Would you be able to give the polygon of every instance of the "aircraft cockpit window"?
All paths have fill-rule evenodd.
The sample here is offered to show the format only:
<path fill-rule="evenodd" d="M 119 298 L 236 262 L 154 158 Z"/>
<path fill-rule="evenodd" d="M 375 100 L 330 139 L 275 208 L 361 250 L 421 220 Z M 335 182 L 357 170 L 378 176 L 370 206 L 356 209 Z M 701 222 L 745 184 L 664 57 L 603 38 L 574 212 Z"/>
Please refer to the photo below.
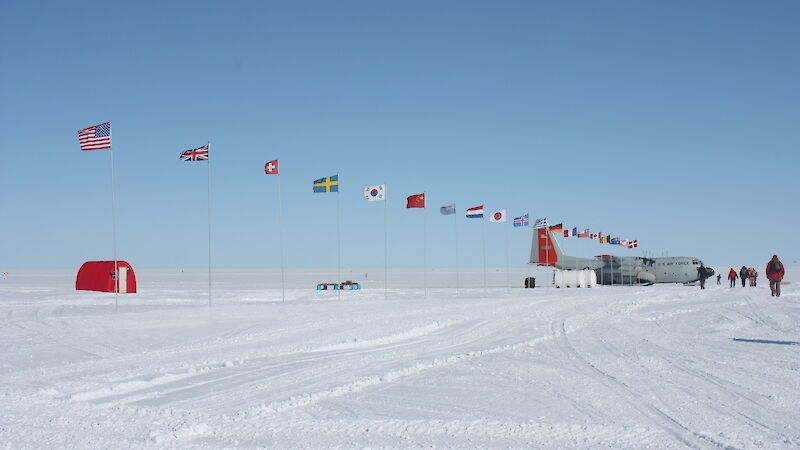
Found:
<path fill-rule="evenodd" d="M 702 264 L 701 262 L 697 260 L 694 260 L 693 259 L 692 264 L 696 265 L 700 264 L 701 266 Z"/>

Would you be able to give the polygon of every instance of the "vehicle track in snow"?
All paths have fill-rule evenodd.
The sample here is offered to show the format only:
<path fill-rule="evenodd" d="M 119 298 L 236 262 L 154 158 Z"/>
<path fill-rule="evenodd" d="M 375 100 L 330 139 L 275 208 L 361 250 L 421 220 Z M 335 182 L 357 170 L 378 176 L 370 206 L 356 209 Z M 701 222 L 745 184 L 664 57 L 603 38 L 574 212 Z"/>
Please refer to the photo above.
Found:
<path fill-rule="evenodd" d="M 134 404 L 148 406 L 193 406 L 225 401 L 225 395 L 230 395 L 246 404 L 274 390 L 276 382 L 319 385 L 320 381 L 315 373 L 346 373 L 362 364 L 358 362 L 366 354 L 377 354 L 370 360 L 393 359 L 425 359 L 430 352 L 448 354 L 469 345 L 476 346 L 492 331 L 491 321 L 483 318 L 458 322 L 436 323 L 405 329 L 389 335 L 338 344 L 289 348 L 276 352 L 272 346 L 260 351 L 242 350 L 223 357 L 214 363 L 174 370 L 176 362 L 196 359 L 193 352 L 208 350 L 203 345 L 185 354 L 174 349 L 167 349 L 168 357 L 157 351 L 140 354 L 134 377 L 126 377 L 124 371 L 119 371 L 119 359 L 116 363 L 106 362 L 97 365 L 87 364 L 82 370 L 91 373 L 97 387 L 90 390 L 75 391 L 63 385 L 58 389 L 74 400 L 110 404 Z M 425 340 L 433 333 L 441 332 L 446 328 L 453 328 L 453 332 L 439 337 L 433 345 Z M 533 305 L 509 301 L 497 303 L 510 305 L 514 309 L 529 309 Z M 226 340 L 221 340 L 219 348 L 237 348 Z M 458 310 L 471 310 L 472 305 L 456 305 Z M 172 369 L 165 369 L 163 359 L 169 359 Z M 307 377 L 299 376 L 305 370 L 313 374 Z M 240 336 L 232 336 L 229 340 L 240 342 Z M 100 370 L 103 365 L 110 368 L 112 372 Z M 483 317 L 481 312 L 475 311 L 476 316 Z M 86 385 L 85 379 L 78 385 Z"/>
<path fill-rule="evenodd" d="M 551 323 L 552 334 L 554 339 L 562 350 L 563 354 L 578 368 L 582 370 L 585 374 L 611 391 L 631 407 L 646 417 L 655 425 L 671 434 L 676 440 L 690 447 L 703 447 L 711 444 L 716 447 L 726 447 L 725 445 L 708 436 L 696 432 L 688 428 L 668 413 L 650 402 L 646 401 L 644 396 L 633 387 L 625 383 L 613 375 L 602 370 L 581 355 L 569 340 L 566 330 L 565 320 L 558 320 Z"/>
<path fill-rule="evenodd" d="M 250 359 L 241 362 L 194 369 L 180 373 L 157 376 L 150 381 L 124 380 L 98 390 L 73 394 L 74 400 L 91 400 L 95 402 L 115 404 L 134 403 L 145 405 L 151 400 L 163 397 L 171 403 L 180 403 L 180 397 L 193 402 L 199 401 L 203 394 L 190 395 L 192 390 L 211 391 L 213 396 L 219 396 L 221 392 L 249 392 L 256 393 L 263 389 L 264 379 L 274 381 L 279 378 L 291 377 L 317 364 L 329 364 L 344 357 L 349 360 L 370 352 L 385 351 L 404 346 L 415 346 L 422 337 L 446 328 L 453 324 L 432 323 L 428 325 L 405 330 L 401 332 L 366 340 L 314 347 L 307 347 Z M 128 385 L 135 389 L 126 389 Z"/>
<path fill-rule="evenodd" d="M 316 392 L 311 392 L 285 400 L 262 405 L 250 410 L 246 414 L 264 415 L 264 413 L 278 413 L 288 410 L 313 404 L 325 400 L 359 392 L 373 386 L 393 382 L 431 370 L 442 368 L 454 364 L 464 362 L 491 355 L 520 349 L 524 347 L 531 347 L 543 342 L 550 340 L 549 335 L 525 341 L 487 349 L 474 350 L 445 357 L 421 362 L 377 375 L 363 377 L 348 383 Z"/>
<path fill-rule="evenodd" d="M 617 327 L 607 326 L 601 331 L 595 329 L 592 334 L 598 344 L 615 357 L 617 361 L 638 369 L 639 373 L 633 378 L 640 383 L 647 385 L 651 395 L 662 399 L 662 403 L 675 403 L 675 395 L 680 391 L 687 399 L 701 402 L 696 406 L 712 410 L 706 417 L 733 417 L 732 412 L 745 419 L 738 426 L 750 426 L 756 434 L 770 433 L 772 438 L 789 444 L 795 439 L 780 431 L 776 424 L 787 430 L 792 425 L 780 419 L 771 419 L 772 425 L 766 423 L 768 419 L 756 419 L 755 415 L 770 415 L 775 406 L 766 395 L 750 391 L 746 386 L 721 378 L 730 368 L 712 360 L 697 359 L 689 360 L 675 351 L 674 346 L 682 348 L 688 344 L 682 342 L 668 348 L 649 339 L 633 335 Z M 604 337 L 610 333 L 616 333 L 633 348 L 642 347 L 633 356 L 621 352 Z M 652 372 L 651 367 L 641 363 L 639 353 L 651 355 L 647 359 L 656 359 L 667 368 L 656 373 Z M 693 381 L 677 380 L 679 375 L 689 377 Z M 718 371 L 719 375 L 710 371 L 712 367 Z"/>
<path fill-rule="evenodd" d="M 481 350 L 474 354 L 470 351 L 457 353 L 455 359 L 449 356 L 442 358 L 433 355 L 451 355 L 454 348 L 478 347 L 485 336 L 480 326 L 483 321 L 470 321 L 438 330 L 434 333 L 417 336 L 413 339 L 383 344 L 365 348 L 358 347 L 333 352 L 328 349 L 303 353 L 303 359 L 296 359 L 298 354 L 287 355 L 277 366 L 261 365 L 225 380 L 223 392 L 230 392 L 238 400 L 230 409 L 234 411 L 249 403 L 259 403 L 265 396 L 275 398 L 271 403 L 277 410 L 283 411 L 313 404 L 326 399 L 335 398 L 363 391 L 371 386 L 389 383 L 438 367 L 444 366 L 464 357 L 471 357 L 485 353 Z M 209 394 L 207 389 L 200 389 L 197 393 L 186 397 L 185 401 L 193 405 L 208 405 L 209 410 L 221 402 L 231 404 L 230 400 L 215 390 Z M 396 369 L 397 361 L 420 360 L 413 366 Z M 180 408 L 183 402 L 170 397 L 169 402 Z M 336 385 L 337 380 L 352 380 Z M 378 372 L 382 367 L 386 371 Z"/>

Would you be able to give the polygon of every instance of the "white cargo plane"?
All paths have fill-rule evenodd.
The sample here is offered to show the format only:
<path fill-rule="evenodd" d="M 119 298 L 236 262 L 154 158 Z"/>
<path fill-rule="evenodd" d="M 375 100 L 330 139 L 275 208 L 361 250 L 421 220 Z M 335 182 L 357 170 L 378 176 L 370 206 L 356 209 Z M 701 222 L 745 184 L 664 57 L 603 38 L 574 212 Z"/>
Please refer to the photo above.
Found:
<path fill-rule="evenodd" d="M 550 266 L 564 270 L 570 270 L 593 269 L 597 275 L 598 283 L 605 285 L 648 285 L 656 283 L 690 283 L 700 280 L 698 268 L 702 266 L 705 270 L 704 278 L 708 278 L 714 275 L 714 270 L 705 266 L 699 258 L 687 257 L 664 257 L 650 258 L 644 257 L 601 255 L 591 258 L 567 256 L 563 254 L 560 247 L 547 228 L 534 229 L 530 259 L 529 263 L 544 266 Z"/>

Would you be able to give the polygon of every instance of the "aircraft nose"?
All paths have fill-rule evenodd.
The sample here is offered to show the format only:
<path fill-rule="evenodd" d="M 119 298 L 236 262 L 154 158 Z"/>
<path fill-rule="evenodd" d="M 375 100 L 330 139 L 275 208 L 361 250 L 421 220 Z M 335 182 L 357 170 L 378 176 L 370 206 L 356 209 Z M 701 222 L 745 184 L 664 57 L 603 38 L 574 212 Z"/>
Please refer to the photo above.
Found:
<path fill-rule="evenodd" d="M 712 268 L 707 267 L 705 268 L 706 274 L 706 278 L 708 278 L 712 277 L 715 273 L 714 269 Z"/>

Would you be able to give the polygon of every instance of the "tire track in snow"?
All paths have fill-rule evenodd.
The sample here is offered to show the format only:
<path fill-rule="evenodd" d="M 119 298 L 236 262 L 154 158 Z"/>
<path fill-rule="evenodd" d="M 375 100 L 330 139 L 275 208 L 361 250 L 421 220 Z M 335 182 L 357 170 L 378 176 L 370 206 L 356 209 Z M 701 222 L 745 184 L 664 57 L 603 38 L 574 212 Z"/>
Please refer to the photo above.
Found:
<path fill-rule="evenodd" d="M 579 354 L 573 345 L 569 341 L 565 327 L 565 321 L 553 321 L 551 325 L 553 338 L 559 345 L 566 356 L 578 367 L 583 367 L 584 372 L 616 394 L 632 407 L 673 436 L 683 444 L 695 448 L 700 447 L 702 443 L 709 443 L 722 448 L 726 446 L 707 436 L 702 435 L 689 429 L 674 418 L 654 405 L 643 400 L 642 396 L 632 388 L 612 375 L 603 371 Z M 698 442 L 698 438 L 703 440 Z"/>
<path fill-rule="evenodd" d="M 701 392 L 714 392 L 718 390 L 724 392 L 728 397 L 740 399 L 753 407 L 758 408 L 762 411 L 769 411 L 773 409 L 774 405 L 767 405 L 744 393 L 749 390 L 748 388 L 723 378 L 702 368 L 698 368 L 696 362 L 683 357 L 668 348 L 651 341 L 634 336 L 619 329 L 614 330 L 625 336 L 627 340 L 632 341 L 638 340 L 655 349 L 653 353 L 661 355 L 659 359 L 676 371 L 713 387 L 713 389 L 698 389 L 696 384 L 690 385 L 697 390 L 690 390 L 685 387 L 681 390 L 689 397 L 694 398 Z M 748 424 L 762 433 L 766 431 L 771 433 L 781 441 L 785 443 L 793 443 L 793 439 L 772 426 L 752 417 L 751 408 L 744 408 L 748 413 L 739 410 L 735 403 L 731 404 L 724 399 L 715 398 L 715 401 L 705 405 L 723 416 L 728 415 L 732 411 L 746 419 Z M 717 366 L 723 372 L 730 369 L 711 359 L 701 359 L 705 364 Z M 780 420 L 771 419 L 783 425 L 787 429 L 791 429 L 791 424 L 787 424 Z M 755 396 L 767 401 L 765 396 L 756 392 L 750 391 Z M 597 336 L 600 341 L 605 342 L 602 337 Z M 678 386 L 690 386 L 682 383 Z M 714 402 L 716 402 L 723 407 L 716 406 Z"/>
<path fill-rule="evenodd" d="M 496 347 L 490 349 L 471 351 L 442 358 L 438 358 L 378 375 L 362 377 L 352 382 L 315 392 L 292 397 L 286 400 L 277 401 L 251 408 L 239 414 L 247 416 L 257 416 L 272 415 L 318 403 L 327 400 L 361 392 L 372 387 L 391 383 L 432 370 L 449 366 L 458 363 L 505 352 L 517 350 L 551 340 L 549 335 L 522 342 Z"/>
<path fill-rule="evenodd" d="M 360 349 L 392 344 L 423 336 L 448 327 L 454 323 L 449 321 L 443 322 L 436 322 L 425 326 L 414 328 L 398 333 L 378 338 L 362 340 L 357 340 L 330 345 L 300 349 L 286 353 L 286 355 L 327 352 Z"/>
<path fill-rule="evenodd" d="M 662 430 L 648 428 L 601 424 L 594 425 L 590 424 L 522 422 L 478 419 L 474 420 L 450 420 L 358 419 L 354 420 L 323 420 L 286 422 L 278 421 L 259 422 L 258 426 L 235 424 L 214 429 L 214 439 L 194 443 L 213 447 L 232 440 L 229 436 L 252 442 L 264 441 L 263 436 L 273 438 L 277 435 L 313 435 L 321 442 L 329 444 L 331 439 L 345 438 L 347 443 L 357 438 L 361 443 L 366 438 L 373 439 L 368 447 L 388 448 L 430 447 L 469 448 L 498 447 L 501 442 L 503 447 L 520 448 L 540 447 L 544 448 L 605 447 L 630 448 L 669 448 L 669 435 Z M 173 443 L 185 446 L 189 442 L 173 439 Z"/>
<path fill-rule="evenodd" d="M 774 331 L 783 334 L 793 331 L 781 326 L 772 318 L 765 315 L 750 295 L 745 295 L 744 298 L 747 305 L 750 310 L 757 319 L 757 322 L 764 325 Z"/>
<path fill-rule="evenodd" d="M 320 358 L 310 358 L 302 360 L 273 365 L 235 373 L 220 373 L 223 369 L 237 365 L 229 361 L 216 367 L 204 367 L 183 373 L 169 373 L 151 378 L 147 380 L 140 375 L 132 379 L 123 380 L 101 388 L 72 394 L 70 398 L 76 401 L 92 401 L 98 403 L 106 403 L 125 404 L 150 399 L 167 394 L 220 382 L 258 373 L 257 380 L 262 380 L 265 372 L 279 372 L 282 377 L 304 369 L 288 372 L 281 370 L 287 366 L 293 366 L 315 360 Z M 270 356 L 270 359 L 279 356 L 289 356 L 352 350 L 369 350 L 398 344 L 428 335 L 451 326 L 453 322 L 437 322 L 431 324 L 406 330 L 398 333 L 372 339 L 301 349 Z M 207 376 L 213 371 L 220 375 L 196 383 L 180 384 L 176 387 L 168 388 L 163 387 L 198 377 Z"/>
<path fill-rule="evenodd" d="M 167 358 L 171 361 L 175 360 L 177 356 L 187 355 L 193 352 L 202 353 L 217 353 L 221 350 L 235 350 L 244 342 L 251 346 L 258 342 L 267 341 L 274 338 L 275 330 L 269 330 L 252 334 L 240 335 L 241 328 L 216 336 L 208 337 L 189 343 L 171 344 L 167 347 L 141 351 L 134 353 L 124 352 L 120 349 L 109 347 L 113 352 L 88 352 L 102 359 L 95 359 L 59 365 L 47 368 L 46 378 L 52 383 L 57 378 L 72 379 L 87 375 L 95 375 L 101 371 L 108 369 L 112 370 L 117 369 L 122 365 L 134 365 L 139 366 L 144 359 L 153 360 Z M 45 381 L 41 368 L 33 368 L 14 372 L 8 375 L 14 378 L 24 380 L 33 377 Z M 42 333 L 40 325 L 35 329 L 31 328 L 31 313 L 27 313 L 24 322 L 28 326 L 12 323 L 25 331 L 31 331 Z M 416 316 L 440 313 L 441 308 L 414 310 Z M 291 350 L 286 351 L 262 353 L 257 357 L 271 357 L 280 356 Z M 64 342 L 63 336 L 55 336 L 48 338 L 53 342 Z M 462 305 L 457 309 L 468 309 L 468 305 Z M 278 331 L 292 331 L 295 329 L 287 328 Z M 363 324 L 356 321 L 354 326 Z M 449 320 L 442 323 L 455 323 Z M 8 316 L 14 312 L 7 312 Z M 22 322 L 21 318 L 15 322 Z M 94 341 L 87 341 L 95 345 Z M 73 350 L 79 351 L 80 347 Z"/>
<path fill-rule="evenodd" d="M 754 317 L 747 317 L 759 324 L 766 326 L 774 331 L 778 331 L 768 319 L 763 316 L 753 303 L 752 298 L 748 295 L 743 296 L 745 303 L 748 309 Z"/>
<path fill-rule="evenodd" d="M 215 408 L 224 403 L 229 403 L 232 395 L 238 395 L 237 403 L 247 402 L 247 398 L 259 398 L 264 390 L 275 390 L 274 381 L 281 379 L 290 378 L 298 374 L 303 374 L 294 383 L 307 383 L 319 377 L 320 372 L 310 371 L 309 362 L 317 365 L 324 364 L 329 371 L 331 362 L 336 363 L 341 367 L 351 367 L 352 361 L 346 360 L 342 357 L 362 359 L 363 354 L 378 351 L 385 351 L 402 347 L 418 348 L 420 344 L 419 339 L 408 339 L 402 341 L 365 348 L 355 348 L 341 353 L 308 351 L 306 358 L 273 364 L 266 364 L 271 358 L 263 358 L 253 362 L 265 363 L 257 368 L 225 375 L 214 378 L 125 399 L 107 399 L 111 402 L 118 400 L 124 403 L 134 403 L 144 406 L 153 404 L 147 400 L 155 400 L 165 395 L 181 393 L 185 398 L 177 401 L 173 398 L 171 402 L 173 406 L 180 401 L 189 403 L 196 408 L 199 403 L 213 404 Z M 456 342 L 450 345 L 435 348 L 440 352 L 451 348 L 474 343 L 481 340 L 480 336 Z M 462 323 L 470 326 L 461 327 L 463 332 L 470 332 L 484 322 L 467 321 Z M 198 395 L 189 396 L 188 392 L 204 388 Z M 209 387 L 217 387 L 217 389 L 204 389 Z M 247 397 L 242 397 L 242 393 L 247 393 Z"/>

